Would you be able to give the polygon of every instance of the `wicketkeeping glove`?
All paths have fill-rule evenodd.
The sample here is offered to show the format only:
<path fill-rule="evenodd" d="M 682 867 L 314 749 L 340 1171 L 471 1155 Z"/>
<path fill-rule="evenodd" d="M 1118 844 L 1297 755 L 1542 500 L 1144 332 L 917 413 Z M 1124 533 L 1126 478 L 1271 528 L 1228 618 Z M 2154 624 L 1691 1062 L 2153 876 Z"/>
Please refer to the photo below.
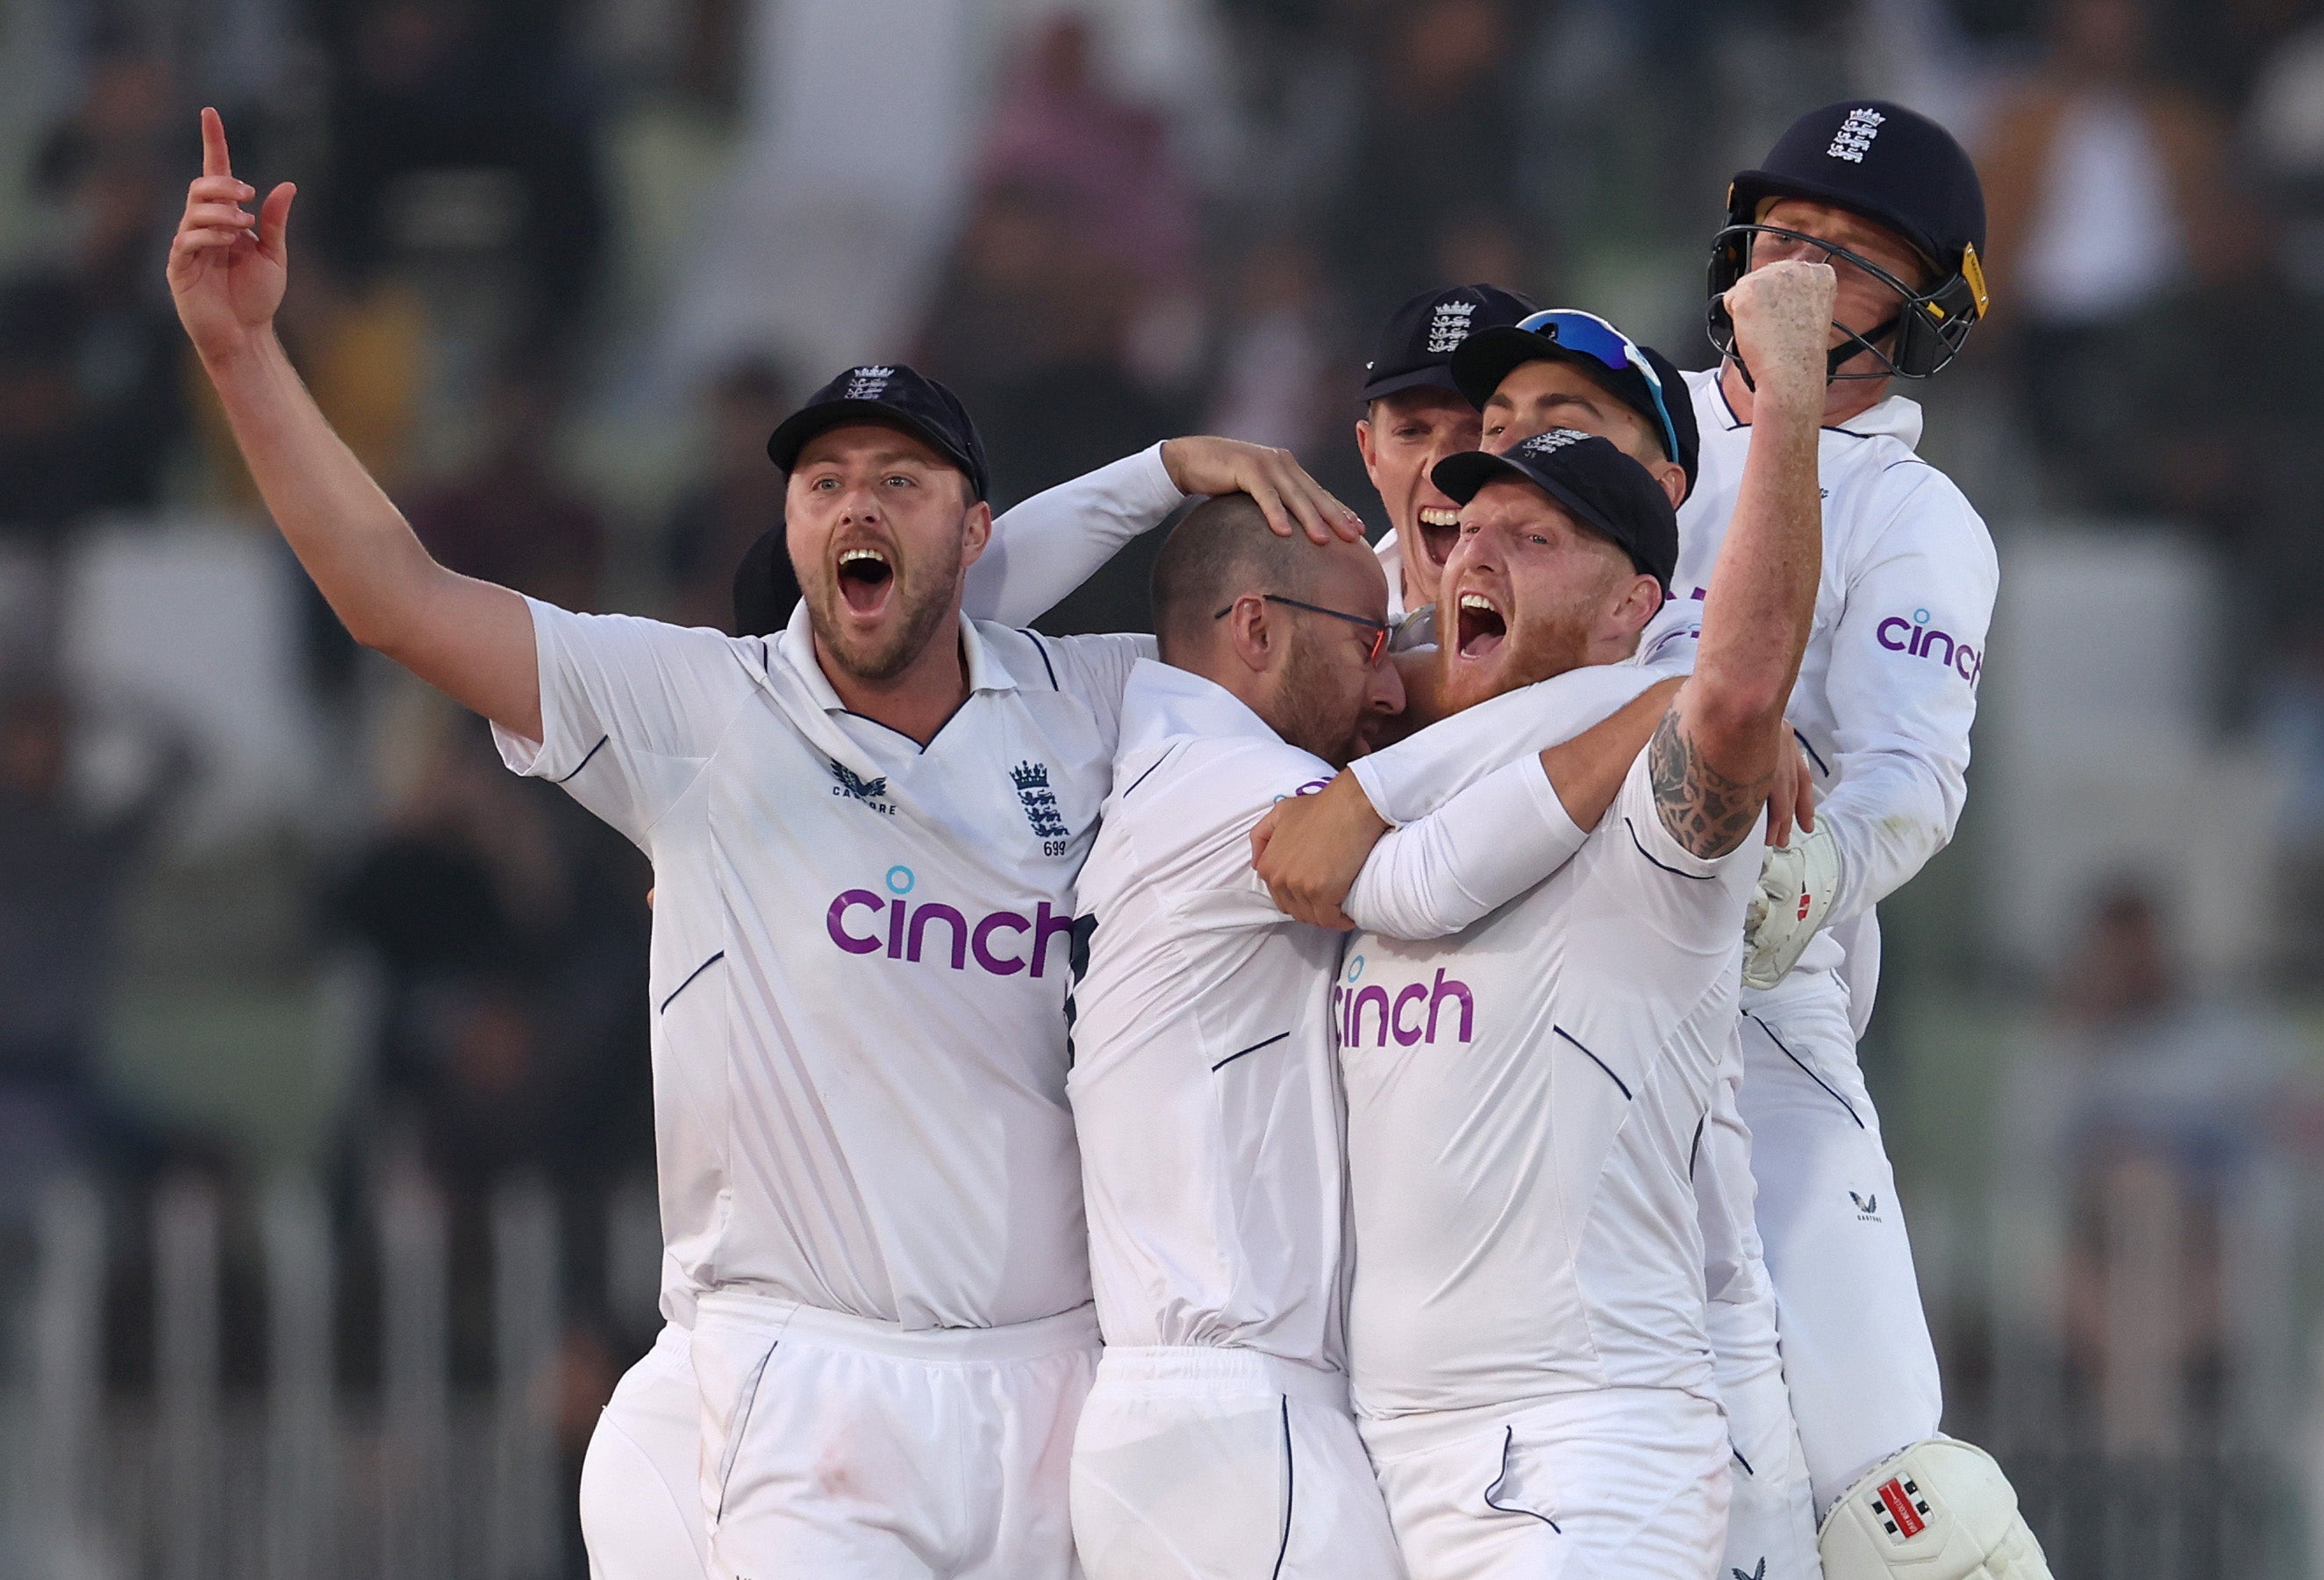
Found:
<path fill-rule="evenodd" d="M 1833 901 L 1840 872 L 1839 853 L 1830 836 L 1820 828 L 1811 833 L 1794 829 L 1788 845 L 1770 849 L 1763 864 L 1758 884 L 1747 907 L 1744 985 L 1756 989 L 1773 988 L 1788 974 L 1821 926 Z"/>

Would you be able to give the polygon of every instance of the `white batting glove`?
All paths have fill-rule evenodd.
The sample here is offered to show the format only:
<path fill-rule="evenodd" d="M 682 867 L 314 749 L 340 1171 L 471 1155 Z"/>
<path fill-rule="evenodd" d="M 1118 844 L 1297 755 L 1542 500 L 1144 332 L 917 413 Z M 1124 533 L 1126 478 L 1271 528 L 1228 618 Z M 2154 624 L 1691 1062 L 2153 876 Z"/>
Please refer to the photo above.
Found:
<path fill-rule="evenodd" d="M 1821 828 L 1811 833 L 1794 829 L 1789 845 L 1769 849 L 1757 887 L 1747 906 L 1744 984 L 1753 989 L 1771 989 L 1783 980 L 1823 924 L 1835 893 L 1840 873 L 1840 855 L 1829 834 Z"/>

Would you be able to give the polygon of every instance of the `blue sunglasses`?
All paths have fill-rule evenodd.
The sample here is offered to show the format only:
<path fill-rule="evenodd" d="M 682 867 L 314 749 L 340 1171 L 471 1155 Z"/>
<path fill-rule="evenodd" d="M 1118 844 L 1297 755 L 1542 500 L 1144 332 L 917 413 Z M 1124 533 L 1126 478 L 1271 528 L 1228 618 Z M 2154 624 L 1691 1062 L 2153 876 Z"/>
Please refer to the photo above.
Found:
<path fill-rule="evenodd" d="M 1674 461 L 1681 460 L 1680 447 L 1666 402 L 1662 380 L 1637 345 L 1607 320 L 1579 310 L 1549 310 L 1532 314 L 1518 324 L 1520 329 L 1540 335 L 1556 343 L 1560 347 L 1587 356 L 1617 373 L 1631 368 L 1643 376 L 1661 426 L 1667 456 Z"/>

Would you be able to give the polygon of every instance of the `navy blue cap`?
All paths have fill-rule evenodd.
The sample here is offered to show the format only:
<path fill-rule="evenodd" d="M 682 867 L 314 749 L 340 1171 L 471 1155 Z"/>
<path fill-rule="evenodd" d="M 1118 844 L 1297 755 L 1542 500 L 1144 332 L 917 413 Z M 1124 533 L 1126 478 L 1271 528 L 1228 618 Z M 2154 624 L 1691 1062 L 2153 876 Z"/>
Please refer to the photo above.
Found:
<path fill-rule="evenodd" d="M 904 365 L 869 365 L 848 369 L 815 392 L 804 405 L 774 430 L 768 442 L 768 453 L 777 467 L 788 474 L 808 440 L 831 428 L 866 423 L 894 427 L 923 439 L 969 477 L 973 499 L 982 500 L 989 493 L 989 473 L 982 441 L 964 405 L 947 387 Z"/>
<path fill-rule="evenodd" d="M 1665 431 L 1665 412 L 1678 449 L 1667 457 L 1683 467 L 1690 496 L 1699 474 L 1700 436 L 1691 392 L 1677 366 L 1656 350 L 1638 343 L 1636 347 L 1661 382 L 1663 400 L 1659 404 L 1645 375 L 1633 367 L 1611 368 L 1601 357 L 1563 346 L 1549 334 L 1509 326 L 1480 330 L 1463 343 L 1452 358 L 1452 369 L 1459 388 L 1480 410 L 1509 373 L 1529 361 L 1561 360 L 1576 364 L 1610 394 L 1638 413 L 1667 454 L 1671 446 Z"/>
<path fill-rule="evenodd" d="M 1753 224 L 1765 199 L 1786 197 L 1803 198 L 1851 211 L 1896 232 L 1938 266 L 1941 277 L 1962 271 L 1965 258 L 1984 253 L 1987 209 L 1976 166 L 1960 143 L 1938 122 L 1894 102 L 1876 100 L 1843 100 L 1802 115 L 1782 135 L 1759 168 L 1738 172 L 1729 188 L 1729 224 Z"/>
<path fill-rule="evenodd" d="M 1664 490 L 1644 467 L 1607 439 L 1558 428 L 1530 437 L 1502 455 L 1472 450 L 1446 457 L 1432 472 L 1434 484 L 1459 504 L 1465 505 L 1488 484 L 1503 479 L 1528 483 L 1627 552 L 1639 572 L 1655 577 L 1667 594 L 1678 555 L 1678 529 L 1674 510 Z"/>
<path fill-rule="evenodd" d="M 1470 335 L 1487 328 L 1514 325 L 1535 310 L 1532 304 L 1516 293 L 1486 284 L 1470 284 L 1422 292 L 1399 306 L 1388 319 L 1365 366 L 1365 381 L 1360 398 L 1367 402 L 1413 388 L 1432 387 L 1460 393 L 1450 368 L 1453 353 Z"/>

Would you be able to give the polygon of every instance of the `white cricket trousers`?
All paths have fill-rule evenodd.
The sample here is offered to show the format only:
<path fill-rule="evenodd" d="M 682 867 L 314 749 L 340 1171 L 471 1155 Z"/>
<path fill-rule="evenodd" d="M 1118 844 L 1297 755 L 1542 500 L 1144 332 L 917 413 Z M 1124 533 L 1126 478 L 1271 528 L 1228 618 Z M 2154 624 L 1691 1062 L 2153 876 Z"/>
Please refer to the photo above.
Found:
<path fill-rule="evenodd" d="M 1720 1064 L 1719 1081 L 1692 1162 L 1697 1215 L 1702 1224 L 1704 1285 L 1712 1373 L 1727 1418 L 1729 1483 L 1726 1555 L 1720 1562 L 1720 1580 L 1817 1580 L 1824 1566 L 1816 1554 L 1815 1505 L 1809 1492 L 1807 1460 L 1792 1418 L 1792 1395 L 1784 1385 L 1783 1352 L 1775 1333 L 1775 1287 L 1768 1280 L 1753 1203 L 1750 1132 L 1740 1117 L 1744 1052 L 1739 1030 Z"/>
<path fill-rule="evenodd" d="M 1741 1111 L 1751 1132 L 1757 1220 L 1768 1274 L 1775 1291 L 1783 1363 L 1819 1517 L 1870 1466 L 1908 1445 L 1938 1434 L 1942 1391 L 1893 1172 L 1857 1059 L 1854 1032 L 1844 1012 L 1821 1007 L 1784 1013 L 1757 1009 L 1745 1012 Z"/>
<path fill-rule="evenodd" d="M 715 1580 L 1066 1580 L 1076 1574 L 1068 1508 L 1068 1473 L 1075 1420 L 1097 1365 L 1098 1329 L 1092 1307 L 997 1328 L 912 1330 L 727 1289 L 701 1296 L 690 1344 L 700 1402 L 699 1491 Z"/>
<path fill-rule="evenodd" d="M 707 1538 L 698 1490 L 700 1407 L 686 1330 L 670 1324 L 661 1330 L 652 1348 L 623 1375 L 593 1431 L 581 1472 L 579 1512 L 592 1580 L 701 1580 L 707 1573 Z"/>
<path fill-rule="evenodd" d="M 1563 1396 L 1495 1409 L 1471 1409 L 1360 1421 L 1360 1434 L 1374 1460 L 1398 1546 L 1415 1580 L 1713 1580 L 1720 1566 L 1729 1514 L 1730 1447 L 1721 1410 L 1711 1400 L 1674 1390 L 1618 1389 Z"/>
<path fill-rule="evenodd" d="M 1380 1492 L 1348 1406 L 1345 1378 L 1246 1348 L 1108 1346 L 1104 1351 L 1074 1438 L 1070 1497 L 1074 1536 L 1088 1580 L 1405 1580 Z"/>

